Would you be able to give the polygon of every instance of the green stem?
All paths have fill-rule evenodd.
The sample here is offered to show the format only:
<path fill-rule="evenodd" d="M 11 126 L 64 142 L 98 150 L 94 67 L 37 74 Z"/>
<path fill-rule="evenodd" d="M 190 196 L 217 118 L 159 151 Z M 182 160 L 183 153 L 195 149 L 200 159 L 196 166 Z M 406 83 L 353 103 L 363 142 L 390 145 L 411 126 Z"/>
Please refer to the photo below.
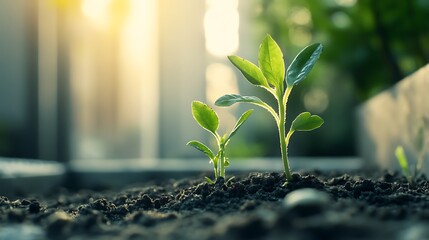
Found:
<path fill-rule="evenodd" d="M 281 91 L 280 93 L 279 91 L 278 96 L 279 118 L 278 126 L 280 142 L 281 152 L 284 169 L 287 182 L 288 181 L 292 179 L 288 158 L 288 152 L 287 145 L 288 147 L 288 142 L 285 135 L 286 111 L 287 103 L 287 99 L 292 89 L 288 87 L 285 92 L 285 93 L 284 97 Z M 288 135 L 290 138 L 289 134 Z"/>
<path fill-rule="evenodd" d="M 219 156 L 219 160 L 218 158 L 219 164 L 219 176 L 225 178 L 225 145 L 225 141 L 224 137 L 220 137 L 219 135 L 218 140 L 218 145 L 219 153 L 218 151 Z"/>
<path fill-rule="evenodd" d="M 217 164 L 219 164 L 217 162 L 213 162 L 214 168 L 215 181 L 218 177 L 218 168 Z"/>
<path fill-rule="evenodd" d="M 219 176 L 224 178 L 225 180 L 225 159 L 224 159 L 225 157 L 224 150 L 223 146 L 221 146 L 220 151 L 219 162 L 220 160 L 220 171 Z"/>

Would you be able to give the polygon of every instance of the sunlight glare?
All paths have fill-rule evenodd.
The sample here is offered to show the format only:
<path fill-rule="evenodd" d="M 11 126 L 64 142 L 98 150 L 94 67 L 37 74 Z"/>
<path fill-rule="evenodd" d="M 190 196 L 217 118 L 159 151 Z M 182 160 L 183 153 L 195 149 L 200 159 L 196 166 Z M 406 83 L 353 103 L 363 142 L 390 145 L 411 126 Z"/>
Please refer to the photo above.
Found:
<path fill-rule="evenodd" d="M 221 96 L 226 93 L 238 93 L 238 86 L 236 76 L 232 69 L 224 64 L 218 63 L 213 63 L 208 66 L 206 70 L 206 81 L 207 85 L 206 89 L 207 89 L 206 93 L 207 99 L 210 104 L 214 104 L 217 98 Z"/>
<path fill-rule="evenodd" d="M 214 105 L 215 101 L 221 96 L 227 93 L 239 94 L 239 90 L 236 76 L 233 70 L 227 65 L 220 63 L 213 63 L 208 65 L 206 69 L 206 95 L 207 101 L 210 105 Z M 230 130 L 236 121 L 237 120 L 233 113 L 233 111 L 237 109 L 237 104 L 227 108 L 223 108 L 217 109 L 217 113 L 222 120 L 222 124 L 220 127 L 221 131 L 225 131 Z"/>
<path fill-rule="evenodd" d="M 319 114 L 323 112 L 328 108 L 329 104 L 329 97 L 327 93 L 324 90 L 320 89 L 312 89 L 304 95 L 304 102 L 305 108 L 309 111 L 314 113 Z"/>
<path fill-rule="evenodd" d="M 100 27 L 103 27 L 108 25 L 109 21 L 109 8 L 111 5 L 112 0 L 84 0 L 81 5 L 81 9 L 84 15 L 90 19 L 94 24 Z"/>
<path fill-rule="evenodd" d="M 214 56 L 221 57 L 235 53 L 238 49 L 239 45 L 239 39 L 238 35 L 239 25 L 238 0 L 207 0 L 207 10 L 204 19 L 204 26 L 207 51 Z"/>

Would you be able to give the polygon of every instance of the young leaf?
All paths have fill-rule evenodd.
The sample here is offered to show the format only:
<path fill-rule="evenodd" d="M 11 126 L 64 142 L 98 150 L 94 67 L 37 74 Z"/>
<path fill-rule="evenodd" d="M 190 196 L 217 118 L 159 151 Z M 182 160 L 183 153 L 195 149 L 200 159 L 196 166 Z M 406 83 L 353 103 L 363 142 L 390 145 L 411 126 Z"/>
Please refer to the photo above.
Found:
<path fill-rule="evenodd" d="M 268 87 L 267 81 L 264 76 L 261 70 L 254 64 L 247 60 L 237 56 L 228 56 L 228 58 L 234 66 L 236 66 L 247 80 L 254 85 L 260 86 L 264 86 Z"/>
<path fill-rule="evenodd" d="M 192 101 L 192 113 L 194 118 L 201 127 L 214 134 L 215 135 L 219 125 L 219 120 L 217 115 L 213 109 L 212 109 L 207 105 L 203 103 L 198 101 L 194 101 L 193 103 Z"/>
<path fill-rule="evenodd" d="M 236 132 L 241 126 L 248 118 L 252 113 L 253 111 L 253 109 L 250 109 L 243 113 L 236 123 L 234 127 L 228 137 L 229 140 Z"/>
<path fill-rule="evenodd" d="M 319 128 L 324 122 L 322 118 L 316 115 L 312 115 L 308 112 L 304 112 L 300 114 L 299 114 L 292 123 L 291 130 L 292 131 L 310 131 Z"/>
<path fill-rule="evenodd" d="M 288 86 L 292 86 L 296 85 L 303 80 L 304 80 L 313 67 L 316 62 L 322 53 L 323 47 L 319 42 L 314 44 L 310 45 L 305 48 L 297 55 L 288 68 L 286 74 L 287 76 L 286 80 Z"/>
<path fill-rule="evenodd" d="M 403 148 L 402 146 L 398 146 L 395 150 L 395 155 L 403 172 L 403 174 L 409 181 L 411 177 L 411 176 L 409 168 L 408 161 Z"/>
<path fill-rule="evenodd" d="M 277 44 L 268 33 L 265 38 L 261 44 L 259 50 L 258 59 L 260 68 L 262 72 L 270 84 L 276 87 L 278 87 L 283 83 L 285 74 L 285 67 L 284 63 L 283 54 L 280 48 Z"/>
<path fill-rule="evenodd" d="M 259 104 L 263 104 L 263 101 L 260 99 L 256 97 L 252 96 L 243 96 L 236 94 L 228 94 L 226 95 L 225 95 L 216 100 L 215 105 L 218 106 L 230 106 L 234 104 L 235 103 L 241 102 L 252 103 L 259 105 Z"/>
<path fill-rule="evenodd" d="M 198 141 L 193 140 L 188 142 L 187 145 L 189 145 L 204 153 L 206 156 L 212 160 L 215 157 L 212 151 L 207 146 L 202 143 Z"/>

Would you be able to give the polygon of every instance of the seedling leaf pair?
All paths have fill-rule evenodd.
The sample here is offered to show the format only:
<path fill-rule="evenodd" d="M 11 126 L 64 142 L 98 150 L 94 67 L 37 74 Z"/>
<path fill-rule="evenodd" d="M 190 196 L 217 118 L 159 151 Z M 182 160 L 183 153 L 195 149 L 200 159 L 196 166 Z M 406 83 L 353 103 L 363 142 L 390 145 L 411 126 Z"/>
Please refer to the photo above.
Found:
<path fill-rule="evenodd" d="M 211 149 L 202 143 L 198 141 L 194 140 L 188 142 L 187 144 L 195 148 L 205 154 L 210 160 L 214 167 L 215 179 L 219 177 L 225 177 L 225 167 L 229 166 L 229 161 L 225 154 L 225 149 L 231 138 L 238 130 L 242 125 L 249 117 L 252 113 L 253 109 L 248 110 L 242 114 L 231 131 L 221 137 L 217 132 L 219 125 L 219 120 L 218 116 L 214 110 L 204 103 L 195 100 L 192 104 L 192 114 L 197 123 L 204 129 L 213 134 L 217 142 L 218 147 L 218 151 L 216 156 Z M 206 180 L 210 183 L 215 183 L 211 179 L 206 177 Z"/>

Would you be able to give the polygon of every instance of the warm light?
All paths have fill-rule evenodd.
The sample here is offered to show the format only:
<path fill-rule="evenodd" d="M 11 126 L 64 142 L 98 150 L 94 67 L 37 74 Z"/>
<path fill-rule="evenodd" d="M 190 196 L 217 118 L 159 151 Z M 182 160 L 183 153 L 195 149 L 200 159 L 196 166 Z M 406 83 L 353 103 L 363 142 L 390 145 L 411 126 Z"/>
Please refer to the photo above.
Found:
<path fill-rule="evenodd" d="M 321 113 L 325 111 L 329 105 L 329 97 L 327 93 L 323 90 L 319 89 L 313 89 L 304 95 L 304 104 L 306 109 L 311 112 L 316 113 Z"/>
<path fill-rule="evenodd" d="M 303 25 L 305 26 L 310 24 L 311 22 L 311 14 L 309 10 L 305 8 L 296 8 L 292 13 L 290 19 L 294 24 L 299 25 Z"/>
<path fill-rule="evenodd" d="M 235 73 L 233 71 L 230 67 L 224 64 L 217 63 L 213 63 L 208 66 L 206 70 L 206 81 L 207 85 L 206 89 L 207 89 L 206 93 L 207 99 L 210 104 L 214 104 L 217 99 L 218 98 L 226 93 L 238 93 L 238 86 Z"/>
<path fill-rule="evenodd" d="M 100 27 L 102 27 L 108 25 L 109 19 L 109 8 L 111 4 L 111 0 L 84 0 L 81 7 L 83 14 L 87 17 L 95 24 Z"/>
<path fill-rule="evenodd" d="M 207 66 L 206 71 L 206 95 L 207 101 L 209 105 L 213 105 L 218 98 L 226 93 L 232 93 L 239 94 L 239 91 L 236 76 L 233 70 L 227 65 L 219 63 L 214 63 Z M 230 130 L 236 121 L 237 120 L 233 113 L 234 109 L 237 109 L 237 104 L 231 107 L 227 108 L 219 108 L 216 110 L 219 116 L 222 120 L 222 124 L 220 127 L 220 131 L 225 131 Z"/>
<path fill-rule="evenodd" d="M 311 42 L 312 38 L 312 35 L 309 29 L 305 27 L 301 27 L 295 26 L 297 27 L 291 27 L 289 30 L 289 38 L 292 43 L 297 46 L 301 46 L 302 47 L 307 45 Z"/>
<path fill-rule="evenodd" d="M 222 57 L 233 54 L 238 50 L 239 42 L 239 25 L 238 0 L 207 0 L 207 10 L 204 19 L 204 23 L 206 46 L 208 52 L 215 56 Z"/>

